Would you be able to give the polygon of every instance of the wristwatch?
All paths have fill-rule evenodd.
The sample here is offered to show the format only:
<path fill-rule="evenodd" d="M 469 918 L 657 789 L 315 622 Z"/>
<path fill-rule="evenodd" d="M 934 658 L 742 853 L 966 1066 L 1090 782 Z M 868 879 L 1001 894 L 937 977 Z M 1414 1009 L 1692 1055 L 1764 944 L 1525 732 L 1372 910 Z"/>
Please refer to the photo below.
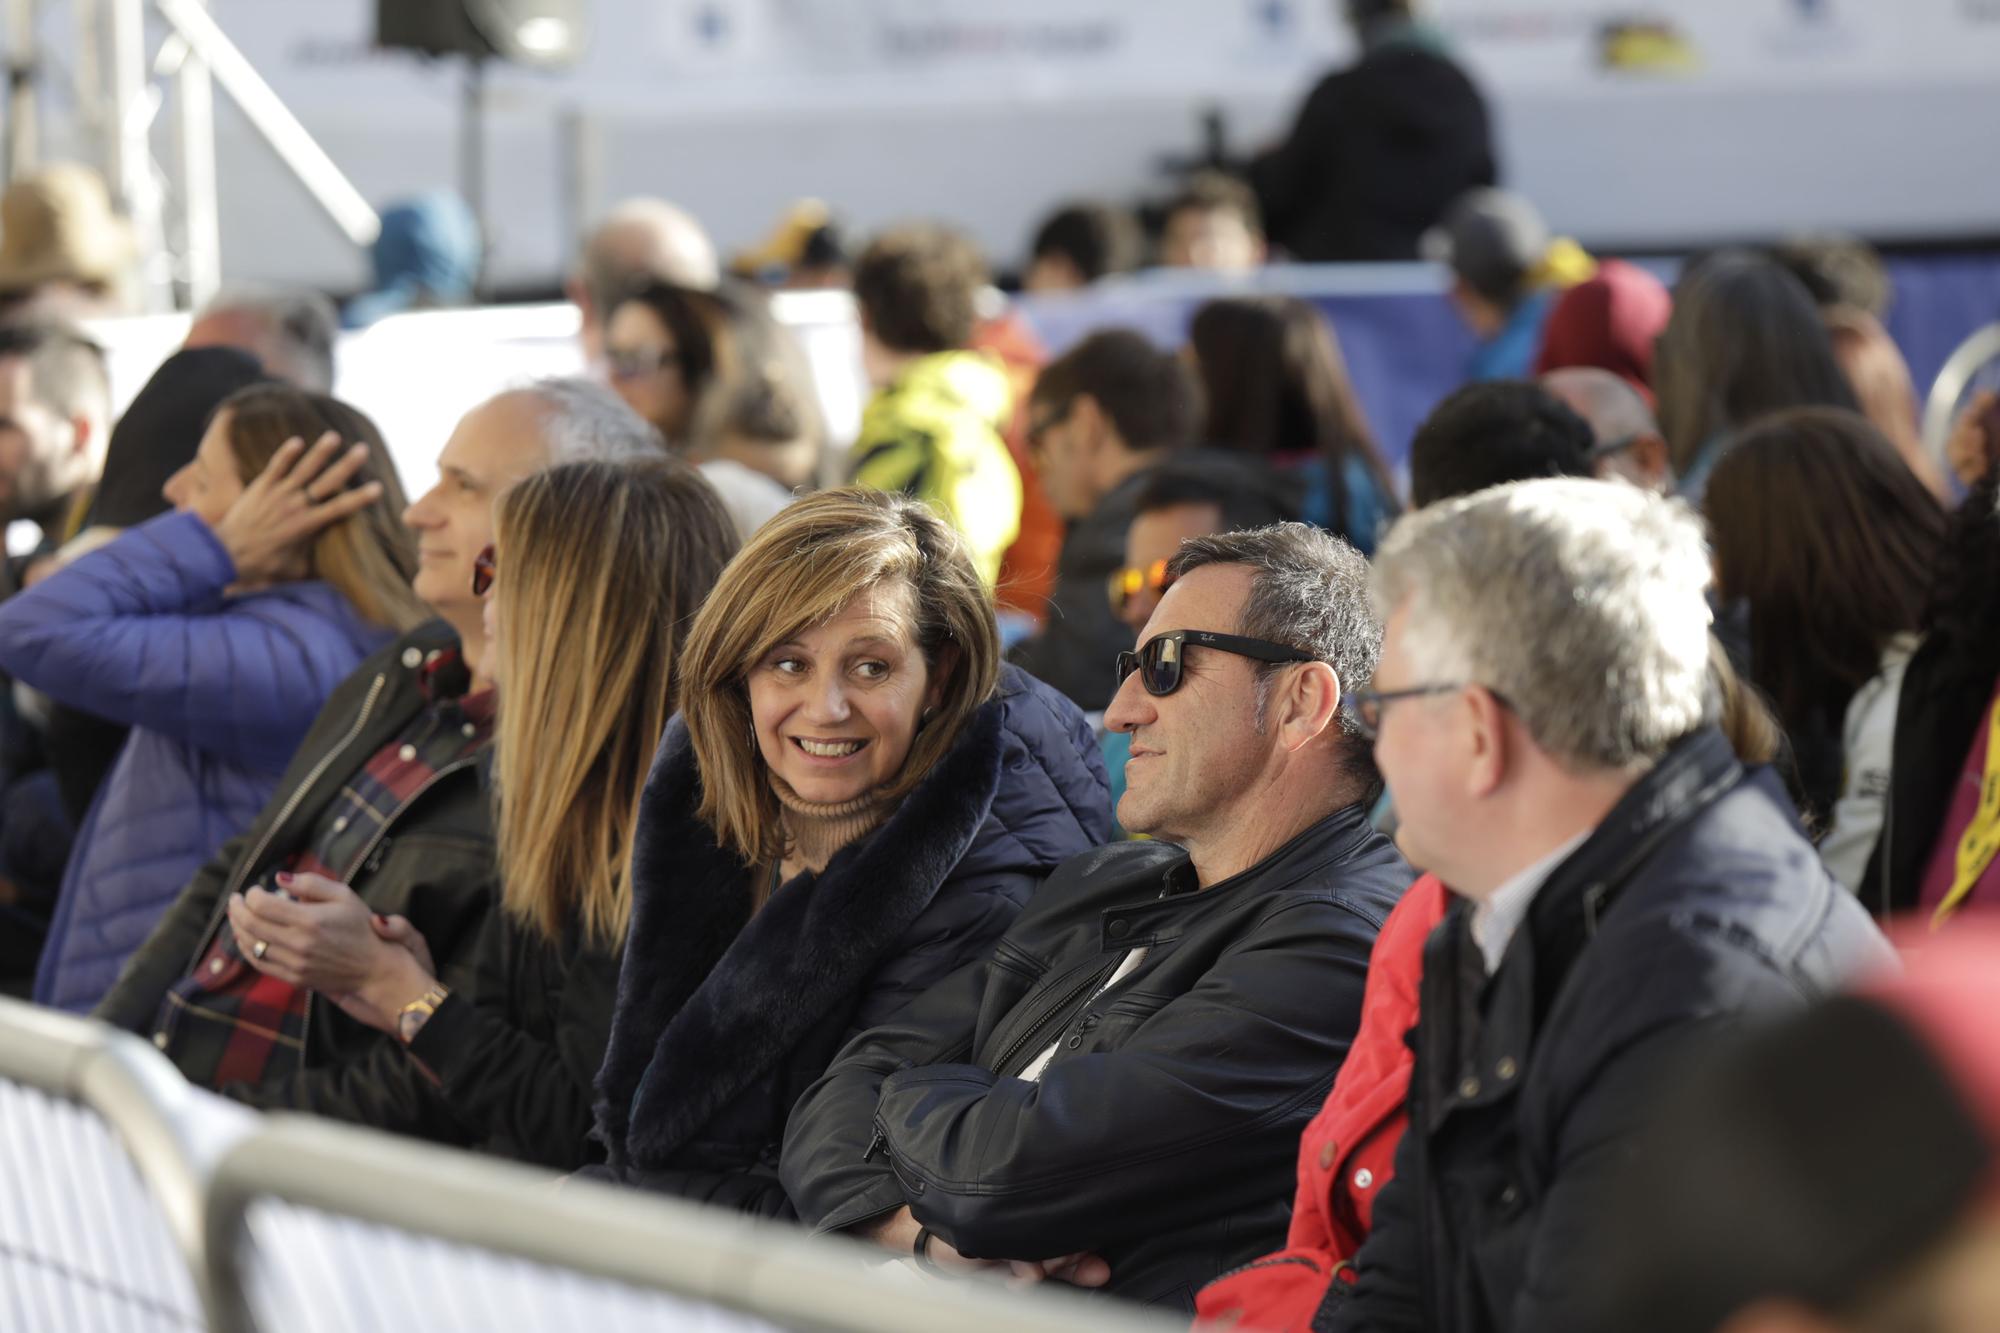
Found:
<path fill-rule="evenodd" d="M 442 983 L 434 985 L 421 996 L 405 1005 L 398 1013 L 396 1026 L 399 1038 L 405 1045 L 409 1044 L 451 992 Z"/>

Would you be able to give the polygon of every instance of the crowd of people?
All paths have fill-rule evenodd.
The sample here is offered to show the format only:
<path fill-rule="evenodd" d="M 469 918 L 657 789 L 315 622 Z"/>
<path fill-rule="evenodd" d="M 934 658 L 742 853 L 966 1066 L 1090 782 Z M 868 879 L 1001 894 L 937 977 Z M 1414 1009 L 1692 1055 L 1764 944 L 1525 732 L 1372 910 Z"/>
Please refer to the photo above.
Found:
<path fill-rule="evenodd" d="M 103 352 L 73 321 L 102 296 L 79 268 L 9 290 L 0 322 L 0 515 L 38 531 L 0 580 L 0 973 L 10 987 L 143 1036 L 194 1084 L 253 1107 L 307 1112 L 845 1236 L 918 1279 L 1062 1283 L 1238 1329 L 1850 1333 L 1991 1328 L 2000 1045 L 1981 1024 L 2000 970 L 2000 654 L 2000 414 L 1976 399 L 1941 466 L 1918 444 L 1910 376 L 1882 326 L 1883 271 L 1858 244 L 1821 238 L 1694 257 L 1673 283 L 1555 236 L 1525 200 L 1497 190 L 1482 104 L 1404 4 L 1355 3 L 1363 61 L 1317 89 L 1292 137 L 1240 181 L 1197 179 L 1164 216 L 1161 262 L 1226 269 L 1297 257 L 1436 258 L 1479 350 L 1392 468 L 1321 311 L 1283 295 L 1209 300 L 1176 348 L 1108 327 L 1045 359 L 967 237 L 939 223 L 890 226 L 847 257 L 815 212 L 790 260 L 853 291 L 872 396 L 844 455 L 755 265 L 723 264 L 692 213 L 651 198 L 621 204 L 587 238 L 569 285 L 592 375 L 532 381 L 465 408 L 426 494 L 407 497 L 376 424 L 333 395 L 334 308 L 310 293 L 248 288 L 217 299 L 114 423 Z M 1034 239 L 1031 290 L 1116 281 L 1149 244 L 1136 218 L 1105 202 L 1065 206 Z M 1341 117 L 1412 88 L 1435 147 L 1396 192 L 1314 196 L 1316 181 L 1394 175 Z"/>

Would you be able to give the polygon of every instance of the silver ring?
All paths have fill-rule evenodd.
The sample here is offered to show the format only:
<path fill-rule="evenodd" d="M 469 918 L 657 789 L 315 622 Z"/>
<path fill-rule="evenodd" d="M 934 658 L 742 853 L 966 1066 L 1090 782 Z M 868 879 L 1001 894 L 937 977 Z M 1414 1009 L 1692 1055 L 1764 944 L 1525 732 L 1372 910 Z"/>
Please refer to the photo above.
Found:
<path fill-rule="evenodd" d="M 251 950 L 253 958 L 260 961 L 264 959 L 268 949 L 268 942 L 260 939 L 253 942 Z"/>

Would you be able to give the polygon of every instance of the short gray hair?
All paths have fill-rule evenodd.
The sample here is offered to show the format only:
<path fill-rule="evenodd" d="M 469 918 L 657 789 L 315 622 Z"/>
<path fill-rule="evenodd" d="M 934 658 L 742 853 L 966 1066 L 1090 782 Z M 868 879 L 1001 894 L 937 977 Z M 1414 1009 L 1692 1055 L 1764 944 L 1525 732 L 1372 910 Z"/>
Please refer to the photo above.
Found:
<path fill-rule="evenodd" d="M 1367 682 L 1375 671 L 1382 644 L 1382 625 L 1369 599 L 1370 573 L 1367 561 L 1346 542 L 1318 528 L 1292 521 L 1248 530 L 1186 539 L 1168 565 L 1170 574 L 1177 579 L 1198 568 L 1214 564 L 1243 565 L 1252 571 L 1252 586 L 1234 629 L 1236 633 L 1303 650 L 1333 667 L 1343 694 Z M 1356 722 L 1343 707 L 1338 718 L 1349 768 L 1372 783 L 1377 780 L 1370 749 Z M 1258 672 L 1257 725 L 1262 729 L 1275 664 Z"/>
<path fill-rule="evenodd" d="M 536 398 L 542 410 L 542 430 L 549 453 L 549 465 L 586 461 L 623 461 L 665 453 L 665 444 L 658 431 L 605 385 L 579 377 L 550 377 L 529 382 L 515 391 Z"/>
<path fill-rule="evenodd" d="M 1582 479 L 1545 479 L 1499 486 L 1407 515 L 1391 531 L 1376 556 L 1374 592 L 1382 616 L 1404 611 L 1408 654 L 1430 681 L 1478 683 L 1502 697 L 1541 747 L 1559 760 L 1584 769 L 1623 769 L 1656 761 L 1677 739 L 1717 718 L 1720 704 L 1709 675 L 1709 556 L 1699 520 L 1687 506 L 1625 486 Z"/>
<path fill-rule="evenodd" d="M 201 310 L 194 322 L 225 314 L 247 315 L 257 325 L 256 345 L 245 349 L 256 355 L 269 374 L 311 392 L 331 394 L 335 378 L 335 347 L 338 334 L 338 315 L 332 301 L 311 290 L 255 285 L 228 286 Z"/>

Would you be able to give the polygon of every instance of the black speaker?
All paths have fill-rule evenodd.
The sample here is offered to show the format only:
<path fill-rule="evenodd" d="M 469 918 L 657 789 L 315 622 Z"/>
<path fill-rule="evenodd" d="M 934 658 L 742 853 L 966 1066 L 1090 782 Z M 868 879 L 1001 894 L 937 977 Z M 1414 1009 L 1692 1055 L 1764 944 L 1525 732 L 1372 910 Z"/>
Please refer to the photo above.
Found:
<path fill-rule="evenodd" d="M 414 50 L 430 55 L 463 55 L 481 59 L 496 58 L 533 65 L 556 66 L 574 63 L 581 53 L 584 35 L 585 0 L 376 0 L 376 45 L 381 48 Z"/>

